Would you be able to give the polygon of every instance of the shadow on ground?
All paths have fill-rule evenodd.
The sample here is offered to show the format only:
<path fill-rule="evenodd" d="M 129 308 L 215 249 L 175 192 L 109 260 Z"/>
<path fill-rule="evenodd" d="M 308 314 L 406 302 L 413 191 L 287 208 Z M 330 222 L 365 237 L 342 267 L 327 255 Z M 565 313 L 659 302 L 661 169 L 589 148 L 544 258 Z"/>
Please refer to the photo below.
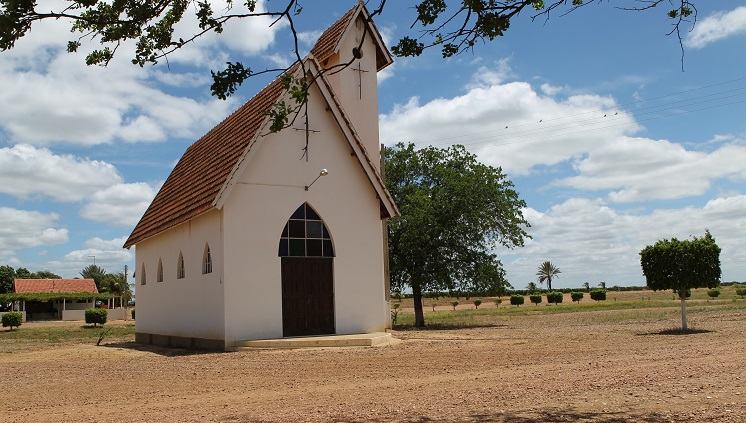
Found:
<path fill-rule="evenodd" d="M 694 334 L 711 333 L 715 331 L 700 329 L 690 329 L 684 330 L 680 329 L 668 329 L 657 331 L 637 333 L 638 336 L 657 335 L 690 335 Z"/>
<path fill-rule="evenodd" d="M 173 357 L 206 354 L 219 354 L 224 352 L 218 351 L 203 350 L 165 347 L 137 343 L 132 341 L 107 343 L 100 346 L 111 348 L 119 348 L 152 353 L 168 357 Z"/>
<path fill-rule="evenodd" d="M 419 327 L 409 324 L 393 325 L 393 329 L 399 331 L 430 331 L 445 330 L 454 331 L 466 329 L 485 328 L 504 328 L 509 326 L 507 325 L 497 325 L 493 323 L 481 323 L 475 322 L 473 323 L 441 324 L 439 323 L 429 323 L 424 327 Z"/>

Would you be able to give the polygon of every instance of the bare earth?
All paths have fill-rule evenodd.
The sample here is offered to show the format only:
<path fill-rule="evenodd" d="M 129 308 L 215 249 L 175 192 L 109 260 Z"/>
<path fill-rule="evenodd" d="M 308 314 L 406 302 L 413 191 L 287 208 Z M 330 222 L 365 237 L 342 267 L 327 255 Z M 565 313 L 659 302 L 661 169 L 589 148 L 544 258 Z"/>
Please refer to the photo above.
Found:
<path fill-rule="evenodd" d="M 402 343 L 372 348 L 285 350 L 256 350 L 231 353 L 202 353 L 141 347 L 129 342 L 97 347 L 93 345 L 68 345 L 0 355 L 0 420 L 8 422 L 210 421 L 271 422 L 319 421 L 492 422 L 594 421 L 607 422 L 746 422 L 746 311 L 712 309 L 690 313 L 690 325 L 699 332 L 685 335 L 667 334 L 678 325 L 677 309 L 598 311 L 548 315 L 506 316 L 492 327 L 452 330 L 394 331 Z"/>

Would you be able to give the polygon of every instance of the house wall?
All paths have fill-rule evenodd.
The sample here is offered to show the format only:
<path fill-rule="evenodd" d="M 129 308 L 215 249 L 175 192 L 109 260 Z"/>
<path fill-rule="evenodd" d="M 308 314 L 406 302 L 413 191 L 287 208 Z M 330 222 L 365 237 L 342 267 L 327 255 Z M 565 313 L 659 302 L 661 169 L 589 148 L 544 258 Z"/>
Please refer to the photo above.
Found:
<path fill-rule="evenodd" d="M 372 35 L 366 34 L 362 50 L 363 57 L 344 70 L 328 76 L 329 80 L 358 133 L 362 135 L 364 146 L 373 159 L 375 168 L 379 168 L 379 163 L 376 159 L 380 148 L 378 126 L 378 102 L 376 50 Z M 353 57 L 352 48 L 358 46 L 363 33 L 364 23 L 359 17 L 340 44 L 339 53 L 332 58 L 329 63 L 346 63 Z"/>
<path fill-rule="evenodd" d="M 289 129 L 259 138 L 261 145 L 253 150 L 239 181 L 232 188 L 223 208 L 224 218 L 226 341 L 282 337 L 281 260 L 278 256 L 278 244 L 284 226 L 291 215 L 302 203 L 308 202 L 324 220 L 333 240 L 336 256 L 334 261 L 335 317 L 336 333 L 345 334 L 384 331 L 386 324 L 383 277 L 382 228 L 379 201 L 357 158 L 351 154 L 351 149 L 318 91 L 315 87 L 311 92 L 309 103 L 309 126 L 314 132 L 310 133 L 308 160 L 301 158 L 305 141 L 305 132 Z M 329 170 L 329 175 L 322 177 L 307 191 L 303 188 L 315 179 L 323 167 Z M 300 119 L 295 126 L 302 127 L 304 123 Z"/>
<path fill-rule="evenodd" d="M 136 258 L 137 308 L 136 330 L 138 342 L 146 342 L 142 334 L 218 340 L 224 339 L 223 297 L 224 291 L 221 276 L 222 265 L 221 212 L 214 210 L 137 244 Z M 203 251 L 207 242 L 210 247 L 213 264 L 213 273 L 202 274 Z M 185 278 L 177 280 L 177 264 L 180 250 L 185 260 Z M 156 282 L 159 258 L 163 266 L 163 282 Z M 145 267 L 146 285 L 142 285 L 143 263 Z"/>

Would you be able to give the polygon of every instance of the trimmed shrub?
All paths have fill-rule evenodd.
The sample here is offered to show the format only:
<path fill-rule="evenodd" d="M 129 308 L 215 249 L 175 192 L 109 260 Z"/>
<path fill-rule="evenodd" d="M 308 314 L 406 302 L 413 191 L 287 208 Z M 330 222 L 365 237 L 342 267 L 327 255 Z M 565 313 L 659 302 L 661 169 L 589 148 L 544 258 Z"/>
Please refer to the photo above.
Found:
<path fill-rule="evenodd" d="M 454 300 L 454 301 L 451 302 L 451 306 L 452 305 L 454 311 L 455 311 L 457 306 L 459 305 L 459 301 Z"/>
<path fill-rule="evenodd" d="M 563 298 L 564 296 L 562 292 L 559 292 L 555 291 L 553 292 L 549 292 L 545 295 L 547 295 L 547 302 L 551 304 L 552 303 L 558 304 L 563 302 Z"/>
<path fill-rule="evenodd" d="M 103 325 L 107 322 L 108 314 L 108 310 L 101 308 L 92 308 L 85 310 L 85 322 L 89 324 L 93 323 L 95 328 L 99 324 Z"/>
<path fill-rule="evenodd" d="M 529 297 L 531 303 L 533 303 L 536 305 L 537 305 L 542 302 L 542 298 L 543 298 L 541 294 L 531 294 Z"/>
<path fill-rule="evenodd" d="M 673 290 L 674 294 L 674 295 L 673 299 L 676 300 L 680 299 L 680 297 L 679 290 Z M 687 299 L 691 297 L 692 294 L 691 289 L 687 289 L 686 293 L 686 297 Z"/>
<path fill-rule="evenodd" d="M 584 293 L 582 292 L 571 292 L 570 295 L 571 295 L 571 299 L 579 304 L 579 301 L 583 299 L 584 297 Z"/>
<path fill-rule="evenodd" d="M 20 327 L 23 321 L 23 312 L 10 311 L 3 314 L 2 317 L 2 327 L 10 327 L 11 332 L 14 327 Z"/>
<path fill-rule="evenodd" d="M 741 296 L 741 298 L 744 298 L 746 295 L 746 287 L 740 287 L 736 289 L 736 295 Z"/>
<path fill-rule="evenodd" d="M 476 300 L 473 301 L 473 302 L 475 306 L 475 309 L 478 309 L 479 305 L 483 304 L 482 303 L 482 301 L 478 299 Z"/>
<path fill-rule="evenodd" d="M 502 302 L 502 299 L 500 298 L 495 299 L 494 302 L 497 309 Z"/>
<path fill-rule="evenodd" d="M 595 289 L 590 291 L 590 298 L 596 301 L 605 301 L 606 299 L 606 290 L 599 289 Z"/>
<path fill-rule="evenodd" d="M 707 291 L 707 295 L 711 298 L 715 298 L 719 296 L 721 292 L 720 291 L 720 290 L 716 288 L 712 288 Z"/>
<path fill-rule="evenodd" d="M 515 295 L 511 295 L 510 299 L 510 303 L 513 305 L 518 306 L 523 305 L 525 300 L 523 295 L 513 294 Z"/>
<path fill-rule="evenodd" d="M 131 316 L 134 321 L 135 319 L 135 311 L 134 307 L 131 311 Z"/>

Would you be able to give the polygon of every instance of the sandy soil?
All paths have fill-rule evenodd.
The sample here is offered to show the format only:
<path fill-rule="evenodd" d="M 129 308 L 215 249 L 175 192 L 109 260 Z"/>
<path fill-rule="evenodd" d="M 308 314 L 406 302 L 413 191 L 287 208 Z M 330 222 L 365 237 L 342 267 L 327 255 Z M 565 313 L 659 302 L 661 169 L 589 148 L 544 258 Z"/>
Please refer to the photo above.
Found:
<path fill-rule="evenodd" d="M 93 345 L 68 345 L 0 355 L 0 420 L 10 422 L 208 421 L 253 422 L 323 421 L 488 422 L 598 421 L 603 422 L 746 422 L 746 311 L 712 308 L 690 312 L 690 323 L 698 332 L 679 336 L 668 332 L 678 324 L 676 310 L 600 311 L 549 315 L 507 316 L 490 327 L 450 330 L 394 331 L 402 343 L 372 348 L 242 351 L 233 353 L 204 353 L 141 347 L 129 342 L 97 347 Z"/>

